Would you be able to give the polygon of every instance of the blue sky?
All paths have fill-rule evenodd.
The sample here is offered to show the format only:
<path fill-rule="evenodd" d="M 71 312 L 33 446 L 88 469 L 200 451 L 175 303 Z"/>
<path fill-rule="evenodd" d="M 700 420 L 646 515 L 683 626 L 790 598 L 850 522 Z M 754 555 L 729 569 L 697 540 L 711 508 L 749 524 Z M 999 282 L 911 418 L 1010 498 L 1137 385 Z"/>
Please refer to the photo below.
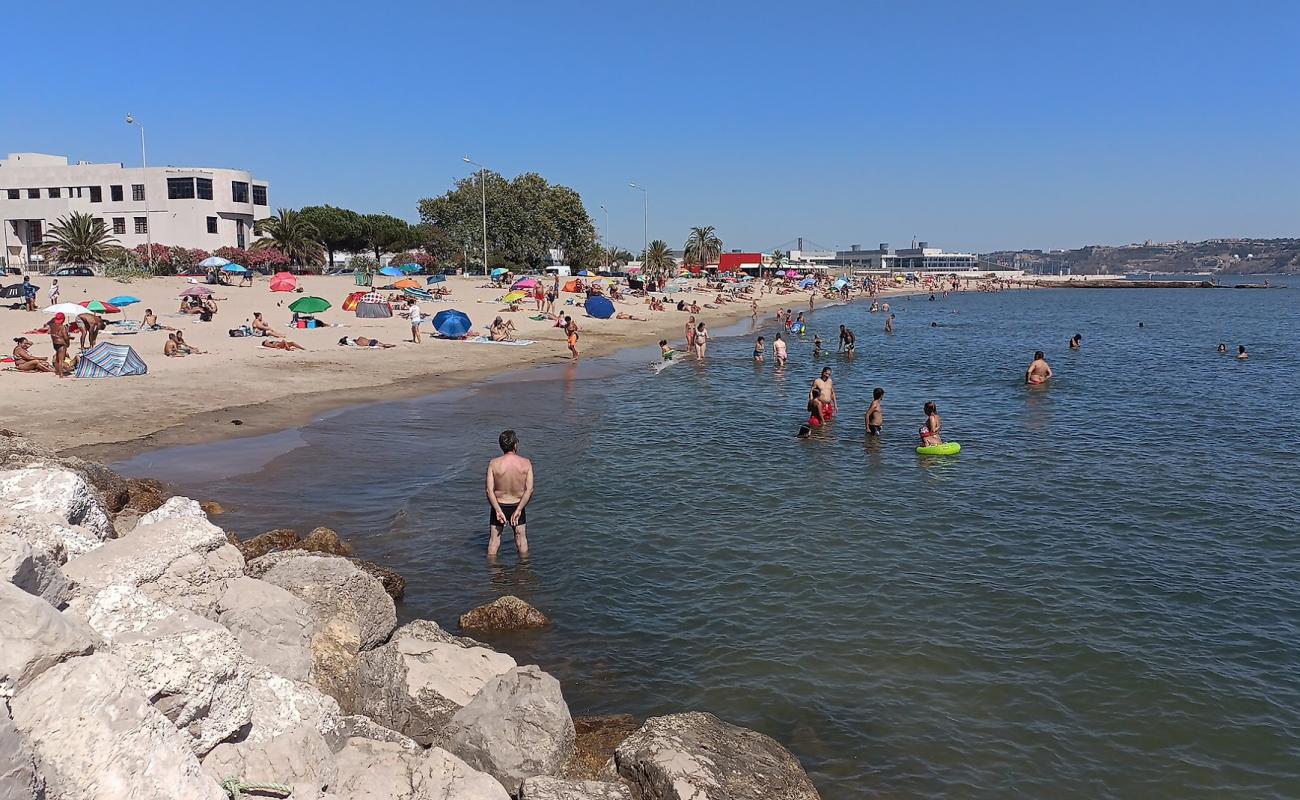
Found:
<path fill-rule="evenodd" d="M 9 33 L 0 83 L 9 118 L 0 132 L 0 150 L 62 153 L 79 160 L 139 162 L 138 135 L 121 120 L 129 110 L 148 125 L 151 164 L 246 167 L 271 182 L 271 205 L 333 204 L 414 218 L 417 198 L 442 193 L 465 171 L 464 153 L 507 175 L 530 170 L 579 190 L 599 226 L 608 206 L 611 240 L 636 251 L 642 240 L 642 197 L 626 185 L 635 180 L 650 187 L 650 236 L 680 246 L 690 225 L 714 224 L 728 247 L 770 249 L 799 235 L 825 246 L 904 244 L 914 236 L 954 249 L 1045 247 L 1220 236 L 1300 236 L 1300 2 L 1256 2 L 709 3 L 334 3 L 71 3 L 28 4 Z"/>

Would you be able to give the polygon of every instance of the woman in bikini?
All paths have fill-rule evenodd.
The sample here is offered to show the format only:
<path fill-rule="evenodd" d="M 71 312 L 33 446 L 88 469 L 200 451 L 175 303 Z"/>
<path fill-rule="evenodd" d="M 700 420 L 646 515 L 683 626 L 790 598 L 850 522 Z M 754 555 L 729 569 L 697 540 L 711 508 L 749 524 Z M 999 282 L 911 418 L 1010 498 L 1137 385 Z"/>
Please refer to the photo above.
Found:
<path fill-rule="evenodd" d="M 25 337 L 18 337 L 13 340 L 16 344 L 12 352 L 16 370 L 23 372 L 41 372 L 45 373 L 54 372 L 53 368 L 48 362 L 46 358 L 39 358 L 31 355 L 29 349 L 33 343 Z"/>

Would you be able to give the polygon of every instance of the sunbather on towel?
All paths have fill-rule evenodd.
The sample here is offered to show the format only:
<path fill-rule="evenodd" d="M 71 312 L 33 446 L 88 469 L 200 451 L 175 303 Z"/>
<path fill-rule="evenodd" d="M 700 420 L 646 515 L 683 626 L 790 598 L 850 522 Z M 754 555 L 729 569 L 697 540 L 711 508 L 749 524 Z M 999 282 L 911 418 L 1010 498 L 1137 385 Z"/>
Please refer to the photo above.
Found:
<path fill-rule="evenodd" d="M 372 338 L 364 337 L 342 337 L 338 343 L 341 346 L 346 346 L 366 348 L 378 348 L 387 349 L 396 347 L 395 344 L 384 343 Z"/>
<path fill-rule="evenodd" d="M 264 348 L 287 350 L 285 351 L 300 350 L 305 350 L 305 348 L 295 342 L 285 339 L 278 340 L 264 340 L 261 344 Z"/>

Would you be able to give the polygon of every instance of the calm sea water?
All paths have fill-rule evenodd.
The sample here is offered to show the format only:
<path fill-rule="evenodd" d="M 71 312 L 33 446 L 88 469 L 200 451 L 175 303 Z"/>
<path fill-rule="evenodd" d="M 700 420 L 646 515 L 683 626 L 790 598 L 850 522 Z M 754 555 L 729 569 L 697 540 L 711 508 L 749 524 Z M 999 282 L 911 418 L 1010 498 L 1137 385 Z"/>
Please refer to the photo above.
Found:
<path fill-rule="evenodd" d="M 354 541 L 363 556 L 392 564 L 410 580 L 403 616 L 429 616 L 451 626 L 459 613 L 505 592 L 522 595 L 556 619 L 554 629 L 497 643 L 559 675 L 576 713 L 629 712 L 643 716 L 699 708 L 776 736 L 803 760 L 826 797 L 1289 798 L 1300 796 L 1300 381 L 1298 290 L 1046 291 L 899 301 L 894 336 L 862 305 L 820 310 L 811 326 L 831 345 L 841 321 L 858 332 L 858 355 L 813 360 L 808 342 L 796 342 L 785 373 L 749 361 L 752 335 L 715 341 L 707 364 L 682 363 L 657 375 L 646 369 L 647 351 L 568 368 L 542 369 L 427 399 L 351 409 L 284 435 L 149 454 L 125 465 L 133 473 L 158 475 L 232 509 L 222 522 L 247 536 L 272 527 L 330 525 Z M 530 513 L 531 562 L 487 565 L 483 468 L 503 427 L 514 427 L 537 467 L 539 493 Z M 824 437 L 795 440 L 809 383 L 823 364 L 833 367 L 843 412 Z M 926 460 L 912 451 L 925 400 L 936 400 L 960 457 Z M 886 388 L 886 436 L 866 444 L 861 417 L 874 386 Z M 1027 390 L 1020 378 L 1035 348 L 1045 349 L 1059 377 L 1048 390 Z M 1253 358 L 1243 363 L 1213 352 L 1218 341 L 1247 344 Z M 1065 349 L 1075 331 L 1085 338 L 1081 353 Z"/>

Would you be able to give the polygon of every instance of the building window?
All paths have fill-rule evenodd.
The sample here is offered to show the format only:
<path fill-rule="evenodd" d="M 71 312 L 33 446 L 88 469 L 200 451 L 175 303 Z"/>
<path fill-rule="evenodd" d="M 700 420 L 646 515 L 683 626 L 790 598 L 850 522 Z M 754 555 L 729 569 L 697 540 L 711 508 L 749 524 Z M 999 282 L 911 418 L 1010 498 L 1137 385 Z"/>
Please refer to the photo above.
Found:
<path fill-rule="evenodd" d="M 83 195 L 82 187 L 68 187 L 68 198 L 81 198 Z"/>
<path fill-rule="evenodd" d="M 246 245 L 245 238 L 245 229 L 243 220 L 236 220 L 237 230 L 237 247 L 240 249 L 244 249 Z"/>
<path fill-rule="evenodd" d="M 148 219 L 145 217 L 134 217 L 134 232 L 137 234 L 144 234 L 148 233 Z"/>
<path fill-rule="evenodd" d="M 249 202 L 249 184 L 245 182 L 232 181 L 232 196 L 233 202 L 241 203 L 245 203 Z"/>
<path fill-rule="evenodd" d="M 209 200 L 213 200 L 213 184 L 212 179 L 196 178 L 197 188 L 197 197 L 200 199 Z"/>
<path fill-rule="evenodd" d="M 125 218 L 117 217 L 112 218 L 112 230 L 114 234 L 120 235 L 126 233 L 126 223 Z"/>
<path fill-rule="evenodd" d="M 40 220 L 29 220 L 27 224 L 28 226 L 28 244 L 34 248 L 40 247 L 43 243 L 43 235 L 42 224 Z"/>
<path fill-rule="evenodd" d="M 39 188 L 28 188 L 27 193 L 28 199 L 39 199 Z"/>
<path fill-rule="evenodd" d="M 145 188 L 143 184 L 133 184 L 132 189 L 133 201 L 139 202 L 145 200 Z"/>
<path fill-rule="evenodd" d="M 20 199 L 20 190 L 16 189 L 8 189 L 7 192 L 8 199 L 12 200 L 16 200 Z"/>
<path fill-rule="evenodd" d="M 90 202 L 95 203 L 102 202 L 102 186 L 89 186 Z"/>
<path fill-rule="evenodd" d="M 48 194 L 51 199 L 61 198 L 61 189 L 58 187 L 50 187 L 48 190 Z"/>
<path fill-rule="evenodd" d="M 114 202 L 120 202 L 124 200 L 123 185 L 110 185 L 110 199 Z"/>
<path fill-rule="evenodd" d="M 268 204 L 267 199 L 267 186 L 252 185 L 252 194 L 253 204 L 265 206 Z"/>
<path fill-rule="evenodd" d="M 172 200 L 177 199 L 193 199 L 195 196 L 194 178 L 167 178 L 168 199 Z"/>
<path fill-rule="evenodd" d="M 214 216 L 209 216 L 207 219 L 207 229 L 209 234 L 214 234 L 218 233 L 218 218 Z"/>

